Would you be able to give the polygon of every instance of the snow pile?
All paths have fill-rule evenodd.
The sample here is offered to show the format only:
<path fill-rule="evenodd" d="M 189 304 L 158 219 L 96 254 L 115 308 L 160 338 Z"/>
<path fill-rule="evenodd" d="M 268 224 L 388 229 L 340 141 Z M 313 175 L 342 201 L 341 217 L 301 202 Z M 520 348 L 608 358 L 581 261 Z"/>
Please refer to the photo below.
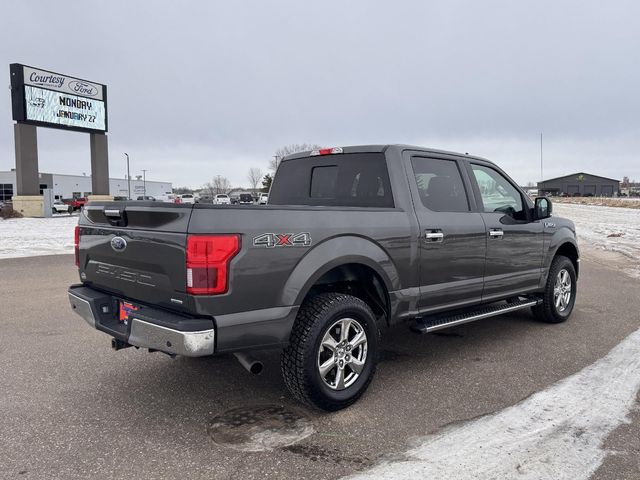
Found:
<path fill-rule="evenodd" d="M 629 267 L 625 270 L 634 277 L 640 278 L 640 209 L 571 204 L 565 204 L 553 203 L 554 215 L 571 219 L 575 224 L 581 246 L 587 245 L 609 251 L 617 252 L 629 258 Z"/>
<path fill-rule="evenodd" d="M 608 453 L 603 447 L 604 440 L 618 426 L 629 421 L 628 416 L 635 403 L 640 386 L 640 331 L 636 331 L 611 351 L 607 356 L 569 377 L 511 407 L 466 423 L 456 424 L 424 438 L 416 447 L 406 452 L 401 460 L 388 461 L 351 478 L 360 480 L 379 479 L 442 479 L 475 480 L 513 479 L 532 480 L 545 479 L 568 480 L 586 480 L 592 476 Z"/>
<path fill-rule="evenodd" d="M 65 215 L 51 218 L 28 218 L 0 220 L 0 258 L 9 258 L 56 254 L 71 254 L 74 250 L 74 228 L 78 221 L 78 217 Z"/>

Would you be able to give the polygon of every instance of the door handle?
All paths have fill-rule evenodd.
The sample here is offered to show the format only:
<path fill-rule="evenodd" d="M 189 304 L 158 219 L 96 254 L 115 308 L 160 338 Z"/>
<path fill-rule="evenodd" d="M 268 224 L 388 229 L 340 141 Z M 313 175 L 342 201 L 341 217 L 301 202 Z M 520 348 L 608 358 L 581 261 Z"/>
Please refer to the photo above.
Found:
<path fill-rule="evenodd" d="M 443 242 L 444 236 L 443 232 L 435 230 L 427 230 L 425 233 L 425 239 L 430 242 Z"/>
<path fill-rule="evenodd" d="M 489 236 L 492 238 L 496 238 L 498 239 L 503 237 L 504 235 L 504 233 L 502 229 L 497 228 L 495 229 L 491 229 L 489 232 Z"/>

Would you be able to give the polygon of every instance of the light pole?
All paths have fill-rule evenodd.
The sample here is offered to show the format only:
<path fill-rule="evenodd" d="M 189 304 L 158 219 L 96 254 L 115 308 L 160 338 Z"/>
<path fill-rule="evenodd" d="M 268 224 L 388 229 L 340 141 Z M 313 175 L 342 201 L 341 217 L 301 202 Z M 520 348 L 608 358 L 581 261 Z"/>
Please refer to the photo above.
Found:
<path fill-rule="evenodd" d="M 129 155 L 126 153 L 123 154 L 127 157 L 127 172 L 128 190 L 128 200 L 131 200 L 130 183 L 130 178 L 129 159 Z"/>
<path fill-rule="evenodd" d="M 146 196 L 146 171 L 148 170 L 143 169 L 143 196 L 147 197 Z"/>
<path fill-rule="evenodd" d="M 544 134 L 540 133 L 540 158 L 541 178 L 541 182 L 545 181 L 544 180 L 543 171 L 543 135 Z"/>

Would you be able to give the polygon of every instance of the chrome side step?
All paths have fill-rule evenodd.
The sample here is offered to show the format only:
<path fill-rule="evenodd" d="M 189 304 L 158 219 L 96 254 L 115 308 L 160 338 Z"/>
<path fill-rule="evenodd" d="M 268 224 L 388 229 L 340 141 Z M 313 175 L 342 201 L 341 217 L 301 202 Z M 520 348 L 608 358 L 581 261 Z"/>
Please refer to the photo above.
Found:
<path fill-rule="evenodd" d="M 489 306 L 451 316 L 444 315 L 427 317 L 421 319 L 411 326 L 411 330 L 416 333 L 424 334 L 451 327 L 507 313 L 534 306 L 540 303 L 541 299 L 530 299 L 529 299 Z"/>

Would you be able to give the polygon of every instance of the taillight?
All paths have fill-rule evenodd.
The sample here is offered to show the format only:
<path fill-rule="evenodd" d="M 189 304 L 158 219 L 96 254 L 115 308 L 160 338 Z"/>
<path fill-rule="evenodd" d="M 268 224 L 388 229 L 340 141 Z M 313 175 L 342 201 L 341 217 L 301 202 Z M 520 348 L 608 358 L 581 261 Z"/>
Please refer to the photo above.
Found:
<path fill-rule="evenodd" d="M 310 156 L 326 155 L 333 154 L 339 154 L 343 153 L 343 149 L 340 147 L 335 147 L 331 148 L 325 148 L 317 150 L 313 150 L 310 154 Z"/>
<path fill-rule="evenodd" d="M 188 235 L 187 240 L 186 256 L 187 282 L 186 289 L 188 293 L 195 295 L 211 295 L 225 293 L 228 289 L 229 264 L 231 260 L 240 250 L 240 235 Z"/>
<path fill-rule="evenodd" d="M 74 234 L 74 240 L 75 262 L 75 266 L 80 267 L 79 247 L 80 235 L 80 228 L 77 224 L 75 227 Z"/>

